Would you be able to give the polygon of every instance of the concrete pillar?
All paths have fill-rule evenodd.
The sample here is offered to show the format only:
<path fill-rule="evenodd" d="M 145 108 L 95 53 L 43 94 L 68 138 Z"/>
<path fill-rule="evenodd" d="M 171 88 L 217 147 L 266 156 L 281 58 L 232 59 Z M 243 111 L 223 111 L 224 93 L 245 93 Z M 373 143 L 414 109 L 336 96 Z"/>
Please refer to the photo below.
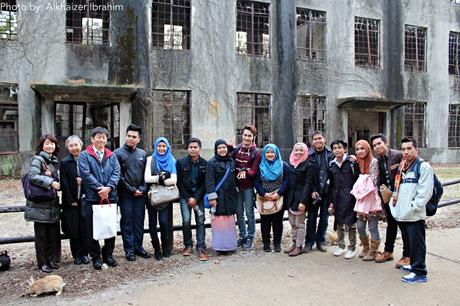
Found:
<path fill-rule="evenodd" d="M 296 1 L 292 0 L 276 0 L 272 2 L 272 29 L 271 33 L 272 41 L 272 115 L 273 129 L 272 127 L 273 140 L 279 147 L 283 153 L 283 157 L 287 158 L 294 142 L 293 118 L 294 106 L 296 100 L 297 84 L 296 80 L 295 33 L 295 7 Z"/>
<path fill-rule="evenodd" d="M 131 101 L 127 100 L 124 100 L 120 102 L 119 119 L 120 120 L 119 125 L 120 130 L 119 131 L 120 146 L 122 146 L 125 142 L 126 133 L 126 129 L 131 122 L 132 114 L 132 106 Z"/>
<path fill-rule="evenodd" d="M 40 108 L 41 106 L 41 129 L 42 135 L 45 134 L 50 134 L 54 135 L 55 133 L 55 129 L 54 125 L 55 121 L 55 105 L 54 101 L 50 98 L 45 98 L 41 103 Z"/>

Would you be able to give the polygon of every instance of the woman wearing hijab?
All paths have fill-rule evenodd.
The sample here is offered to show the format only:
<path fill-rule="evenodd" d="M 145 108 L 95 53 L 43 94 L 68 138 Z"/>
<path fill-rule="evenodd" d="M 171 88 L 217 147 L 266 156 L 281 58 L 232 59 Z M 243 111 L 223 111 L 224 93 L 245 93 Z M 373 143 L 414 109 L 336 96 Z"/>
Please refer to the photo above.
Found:
<path fill-rule="evenodd" d="M 211 221 L 212 235 L 212 249 L 216 251 L 223 252 L 234 251 L 237 247 L 237 241 L 235 221 L 235 215 L 237 207 L 237 193 L 235 171 L 235 163 L 229 154 L 228 150 L 228 146 L 225 140 L 220 139 L 215 142 L 214 151 L 214 156 L 208 162 L 206 169 L 206 191 L 213 214 Z M 217 185 L 221 185 L 219 189 L 215 190 Z"/>
<path fill-rule="evenodd" d="M 379 172 L 378 161 L 371 155 L 371 148 L 368 142 L 364 140 L 358 140 L 355 145 L 356 157 L 359 165 L 360 175 L 353 187 L 352 193 L 357 200 L 354 209 L 357 214 L 357 228 L 363 247 L 363 249 L 359 256 L 365 261 L 374 261 L 377 254 L 380 241 L 378 226 L 379 219 L 382 213 L 382 207 L 380 198 L 377 191 Z M 371 238 L 369 242 L 369 237 L 366 230 L 366 226 L 368 226 Z"/>
<path fill-rule="evenodd" d="M 289 175 L 289 170 L 288 165 L 284 162 L 282 160 L 280 152 L 277 146 L 273 144 L 267 144 L 263 149 L 261 156 L 261 162 L 259 166 L 259 170 L 255 178 L 254 185 L 257 191 L 258 197 L 258 201 L 271 201 L 276 202 L 284 195 L 288 187 Z M 283 220 L 284 210 L 282 209 L 272 214 L 261 214 L 261 231 L 264 251 L 269 252 L 271 251 L 270 242 L 270 231 L 273 226 L 273 239 L 275 252 L 280 252 L 283 227 Z M 263 203 L 261 203 L 261 209 L 263 210 Z"/>
<path fill-rule="evenodd" d="M 292 227 L 292 235 L 293 243 L 291 247 L 285 251 L 290 256 L 297 256 L 302 254 L 304 241 L 305 241 L 305 227 L 306 207 L 311 204 L 311 197 L 310 197 L 315 169 L 314 165 L 307 161 L 308 155 L 308 148 L 306 144 L 300 142 L 295 144 L 290 155 L 289 174 L 289 180 L 287 194 L 284 198 L 284 205 L 287 210 L 288 208 L 289 221 Z"/>
<path fill-rule="evenodd" d="M 147 159 L 144 177 L 145 182 L 149 184 L 159 184 L 167 186 L 175 185 L 177 181 L 176 161 L 171 151 L 171 147 L 168 140 L 164 137 L 158 137 L 154 143 L 152 156 L 148 157 Z M 172 209 L 172 205 L 169 205 L 160 210 L 155 209 L 149 204 L 147 204 L 147 208 L 149 217 L 149 230 L 155 254 L 155 259 L 160 260 L 164 257 L 169 258 L 172 251 L 172 237 L 170 237 L 170 227 L 173 225 L 169 223 L 168 217 Z M 157 232 L 157 222 L 159 220 L 161 237 L 161 247 Z"/>

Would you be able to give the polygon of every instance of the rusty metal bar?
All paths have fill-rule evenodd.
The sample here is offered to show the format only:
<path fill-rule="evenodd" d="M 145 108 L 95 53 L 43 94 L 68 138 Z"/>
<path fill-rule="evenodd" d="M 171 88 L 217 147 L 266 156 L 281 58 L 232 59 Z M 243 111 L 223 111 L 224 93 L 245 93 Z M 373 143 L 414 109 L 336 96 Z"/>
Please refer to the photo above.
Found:
<path fill-rule="evenodd" d="M 5 244 L 14 244 L 19 243 L 34 242 L 34 237 L 33 235 L 29 235 L 27 236 L 20 236 L 4 237 L 0 237 L 0 245 Z M 180 225 L 174 225 L 176 226 L 172 226 L 172 231 L 182 231 L 182 226 Z M 61 234 L 60 238 L 62 239 L 60 240 L 68 239 L 67 235 Z M 212 224 L 208 223 L 205 223 L 205 228 L 210 228 Z M 149 233 L 149 229 L 144 229 L 144 234 Z M 196 229 L 196 225 L 194 224 L 190 226 L 192 229 Z M 256 218 L 256 223 L 260 223 L 260 218 Z M 121 236 L 121 231 L 117 231 L 117 236 Z M 284 216 L 283 221 L 287 221 L 289 220 L 286 216 L 285 218 Z M 160 232 L 159 226 L 156 231 Z M 237 224 L 236 221 L 235 224 Z M 173 241 L 173 239 L 170 240 Z"/>

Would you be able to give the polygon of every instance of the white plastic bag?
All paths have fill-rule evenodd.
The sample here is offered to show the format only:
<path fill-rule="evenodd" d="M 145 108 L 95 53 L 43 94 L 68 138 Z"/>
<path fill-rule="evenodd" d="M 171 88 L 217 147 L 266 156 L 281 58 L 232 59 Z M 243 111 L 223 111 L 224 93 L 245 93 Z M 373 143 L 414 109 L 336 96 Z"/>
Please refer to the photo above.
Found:
<path fill-rule="evenodd" d="M 92 205 L 93 215 L 93 239 L 98 240 L 111 238 L 116 237 L 117 231 L 117 203 L 112 203 L 110 204 L 100 204 Z"/>

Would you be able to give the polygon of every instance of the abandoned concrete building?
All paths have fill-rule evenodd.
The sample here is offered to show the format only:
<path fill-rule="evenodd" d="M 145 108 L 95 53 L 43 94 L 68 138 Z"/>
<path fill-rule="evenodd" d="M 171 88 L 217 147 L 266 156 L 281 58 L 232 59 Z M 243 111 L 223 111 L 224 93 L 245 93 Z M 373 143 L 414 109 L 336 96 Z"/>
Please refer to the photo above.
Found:
<path fill-rule="evenodd" d="M 169 138 L 175 150 L 180 151 L 191 134 L 202 139 L 206 157 L 211 154 L 215 138 L 238 140 L 237 136 L 245 123 L 254 123 L 258 129 L 257 142 L 259 146 L 273 141 L 286 151 L 297 141 L 308 141 L 312 130 L 325 130 L 328 142 L 335 138 L 344 138 L 351 144 L 378 132 L 386 133 L 395 147 L 403 135 L 417 138 L 424 158 L 440 163 L 460 162 L 460 4 L 453 0 L 271 0 L 248 1 L 244 0 L 57 0 L 0 0 L 0 175 L 16 174 L 23 160 L 30 156 L 37 138 L 44 133 L 54 133 L 61 143 L 71 134 L 79 134 L 88 144 L 90 128 L 100 125 L 107 127 L 110 133 L 109 146 L 113 149 L 124 142 L 124 130 L 131 121 L 143 127 L 143 147 L 150 151 L 153 138 L 163 135 Z"/>

